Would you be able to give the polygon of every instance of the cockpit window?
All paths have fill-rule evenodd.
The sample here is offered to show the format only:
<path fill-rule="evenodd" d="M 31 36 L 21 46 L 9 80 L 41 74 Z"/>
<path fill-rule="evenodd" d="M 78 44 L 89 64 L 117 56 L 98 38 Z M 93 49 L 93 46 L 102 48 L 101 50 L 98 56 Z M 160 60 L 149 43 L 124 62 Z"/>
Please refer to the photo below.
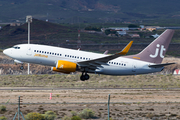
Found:
<path fill-rule="evenodd" d="M 14 49 L 19 49 L 21 48 L 17 46 L 13 46 Z"/>

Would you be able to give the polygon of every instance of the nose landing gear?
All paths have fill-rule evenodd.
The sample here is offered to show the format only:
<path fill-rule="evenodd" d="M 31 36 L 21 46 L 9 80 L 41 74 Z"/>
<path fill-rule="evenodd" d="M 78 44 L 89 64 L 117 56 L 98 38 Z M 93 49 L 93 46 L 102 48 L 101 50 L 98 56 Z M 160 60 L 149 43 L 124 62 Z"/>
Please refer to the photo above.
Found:
<path fill-rule="evenodd" d="M 88 80 L 90 77 L 86 72 L 85 75 L 83 71 L 82 74 L 80 78 L 82 82 L 83 81 Z"/>
<path fill-rule="evenodd" d="M 22 71 L 24 69 L 23 65 L 21 65 L 20 68 Z"/>
<path fill-rule="evenodd" d="M 16 59 L 15 58 L 14 63 L 15 65 L 20 64 L 21 64 L 20 69 L 21 70 L 25 69 L 24 68 L 23 66 L 23 62 L 20 61 Z"/>

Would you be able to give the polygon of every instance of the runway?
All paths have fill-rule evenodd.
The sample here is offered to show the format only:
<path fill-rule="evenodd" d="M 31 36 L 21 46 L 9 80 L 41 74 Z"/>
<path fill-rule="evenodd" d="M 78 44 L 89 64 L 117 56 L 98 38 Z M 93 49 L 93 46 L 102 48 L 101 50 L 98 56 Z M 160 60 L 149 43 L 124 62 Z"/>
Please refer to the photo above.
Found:
<path fill-rule="evenodd" d="M 175 90 L 179 91 L 180 89 L 180 88 L 165 88 L 167 89 L 163 88 L 81 88 L 83 87 L 79 88 L 66 88 L 58 87 L 60 88 L 56 87 L 49 87 L 51 88 L 45 87 L 0 87 L 0 91 L 13 90 L 23 90 L 21 91 L 28 90 L 34 91 L 43 90 L 48 90 L 46 91 L 51 90 Z"/>
<path fill-rule="evenodd" d="M 46 88 L 36 87 L 38 88 L 31 87 L 25 88 L 27 87 L 16 87 L 8 88 L 10 87 L 2 88 L 1 86 L 0 91 L 1 91 L 0 98 L 0 103 L 11 103 L 17 103 L 18 96 L 22 96 L 23 100 L 23 103 L 44 103 L 48 104 L 53 103 L 64 104 L 62 103 L 75 104 L 83 103 L 90 104 L 106 104 L 109 93 L 111 96 L 111 102 L 115 104 L 119 104 L 126 103 L 128 104 L 140 102 L 143 103 L 151 103 L 158 102 L 162 103 L 171 102 L 180 102 L 180 90 L 179 88 L 165 89 L 154 89 L 156 88 L 148 89 L 136 89 L 130 88 L 132 89 L 118 88 L 120 89 L 114 88 L 107 88 L 109 89 L 103 88 L 87 88 L 89 89 L 83 88 Z M 52 97 L 51 101 L 49 98 L 51 92 L 52 93 Z"/>

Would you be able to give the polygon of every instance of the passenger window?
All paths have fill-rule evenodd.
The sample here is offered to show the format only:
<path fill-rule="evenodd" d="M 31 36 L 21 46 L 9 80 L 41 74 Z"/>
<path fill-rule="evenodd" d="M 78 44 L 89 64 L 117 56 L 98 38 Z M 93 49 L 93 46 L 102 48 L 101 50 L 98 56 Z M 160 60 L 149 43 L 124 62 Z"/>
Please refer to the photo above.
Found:
<path fill-rule="evenodd" d="M 41 52 L 44 53 L 44 51 Z"/>
<path fill-rule="evenodd" d="M 50 53 L 51 55 L 51 52 Z"/>
<path fill-rule="evenodd" d="M 66 58 L 66 55 L 65 56 Z"/>
<path fill-rule="evenodd" d="M 118 66 L 118 63 L 117 64 Z"/>
<path fill-rule="evenodd" d="M 82 57 L 79 58 L 82 59 Z"/>
<path fill-rule="evenodd" d="M 45 53 L 46 55 L 46 50 Z"/>
<path fill-rule="evenodd" d="M 33 51 L 36 52 L 36 50 Z"/>
<path fill-rule="evenodd" d="M 56 53 L 55 54 L 56 56 Z"/>
<path fill-rule="evenodd" d="M 76 59 L 76 56 L 75 57 Z"/>
<path fill-rule="evenodd" d="M 49 52 L 46 53 L 49 54 Z"/>
<path fill-rule="evenodd" d="M 54 55 L 54 53 L 51 54 Z"/>
<path fill-rule="evenodd" d="M 39 52 L 38 49 L 37 52 Z"/>
<path fill-rule="evenodd" d="M 116 64 L 115 61 L 114 64 Z"/>
<path fill-rule="evenodd" d="M 121 63 L 118 64 L 121 65 Z"/>
<path fill-rule="evenodd" d="M 71 55 L 70 56 L 71 58 Z"/>
<path fill-rule="evenodd" d="M 57 55 L 59 56 L 59 52 Z"/>
<path fill-rule="evenodd" d="M 38 52 L 41 53 L 41 51 Z"/>
<path fill-rule="evenodd" d="M 83 58 L 84 60 L 86 59 L 84 58 Z"/>
<path fill-rule="evenodd" d="M 17 48 L 20 49 L 20 47 Z"/>
<path fill-rule="evenodd" d="M 60 55 L 61 57 L 61 54 Z"/>
<path fill-rule="evenodd" d="M 126 66 L 126 64 L 123 65 Z"/>
<path fill-rule="evenodd" d="M 74 58 L 74 56 L 71 57 Z"/>

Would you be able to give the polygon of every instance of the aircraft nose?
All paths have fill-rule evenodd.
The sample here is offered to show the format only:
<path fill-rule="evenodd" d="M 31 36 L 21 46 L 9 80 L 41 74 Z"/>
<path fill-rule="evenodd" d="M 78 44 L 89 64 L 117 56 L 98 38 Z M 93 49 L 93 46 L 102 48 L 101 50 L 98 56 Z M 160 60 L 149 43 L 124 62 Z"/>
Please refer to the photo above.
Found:
<path fill-rule="evenodd" d="M 7 54 L 7 50 L 6 49 L 2 51 L 4 52 L 2 53 Z"/>
<path fill-rule="evenodd" d="M 3 52 L 5 55 L 9 55 L 10 53 L 11 52 L 7 49 L 3 50 Z"/>

